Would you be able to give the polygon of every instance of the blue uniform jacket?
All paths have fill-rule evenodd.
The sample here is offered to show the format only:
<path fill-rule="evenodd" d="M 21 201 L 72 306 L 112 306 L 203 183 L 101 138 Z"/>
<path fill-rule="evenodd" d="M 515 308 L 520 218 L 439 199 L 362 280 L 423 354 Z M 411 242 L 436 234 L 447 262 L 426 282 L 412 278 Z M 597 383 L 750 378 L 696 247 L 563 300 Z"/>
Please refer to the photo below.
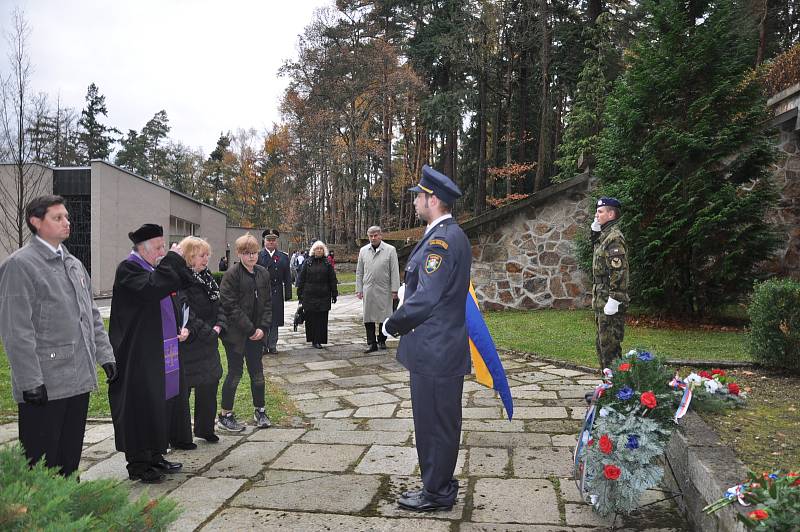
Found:
<path fill-rule="evenodd" d="M 438 377 L 452 377 L 470 373 L 470 362 L 468 338 L 465 320 L 466 300 L 469 288 L 472 254 L 468 238 L 454 219 L 450 218 L 439 223 L 426 234 L 410 255 L 405 270 L 405 291 L 403 304 L 395 311 L 386 324 L 388 330 L 402 335 L 397 354 L 397 360 L 411 372 Z"/>
<path fill-rule="evenodd" d="M 268 270 L 270 276 L 272 308 L 272 318 L 280 326 L 284 326 L 284 301 L 292 299 L 292 283 L 290 271 L 290 260 L 288 256 L 285 252 L 278 250 L 270 257 L 266 249 L 262 249 L 259 254 L 258 264 L 264 267 Z"/>

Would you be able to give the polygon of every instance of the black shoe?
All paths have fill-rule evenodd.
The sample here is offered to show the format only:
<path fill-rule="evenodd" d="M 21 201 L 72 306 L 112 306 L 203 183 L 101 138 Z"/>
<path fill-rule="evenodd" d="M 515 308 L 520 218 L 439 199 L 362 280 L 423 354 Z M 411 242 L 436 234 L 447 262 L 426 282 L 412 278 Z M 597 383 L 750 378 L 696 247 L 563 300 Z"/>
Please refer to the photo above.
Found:
<path fill-rule="evenodd" d="M 376 344 L 370 344 L 370 347 L 363 352 L 365 353 L 369 353 L 373 352 L 378 351 L 378 345 Z"/>
<path fill-rule="evenodd" d="M 423 489 L 417 489 L 419 490 L 414 490 L 406 491 L 401 494 L 401 498 L 406 498 L 404 499 L 412 498 L 416 498 L 421 497 L 423 493 Z"/>
<path fill-rule="evenodd" d="M 278 352 L 277 348 L 269 348 L 268 351 L 268 353 L 273 354 L 277 354 Z"/>
<path fill-rule="evenodd" d="M 385 341 L 383 342 L 379 342 L 378 344 L 378 348 L 382 350 L 386 350 L 387 349 L 387 345 L 386 345 Z"/>
<path fill-rule="evenodd" d="M 215 443 L 219 441 L 219 437 L 215 434 L 211 433 L 213 434 L 203 435 L 197 434 L 196 436 L 204 439 L 208 442 L 211 443 Z"/>
<path fill-rule="evenodd" d="M 449 505 L 436 503 L 429 500 L 423 495 L 420 492 L 420 496 L 406 498 L 402 496 L 397 502 L 401 508 L 413 511 L 421 512 L 444 511 L 450 511 L 454 505 L 450 504 Z"/>
<path fill-rule="evenodd" d="M 156 470 L 164 473 L 171 474 L 179 472 L 182 468 L 182 463 L 168 461 L 162 458 L 160 461 L 151 464 L 151 467 Z"/>
<path fill-rule="evenodd" d="M 129 472 L 129 480 L 138 480 L 143 483 L 150 484 L 154 484 L 161 483 L 165 479 L 165 475 L 159 471 L 153 468 L 149 468 L 139 472 Z"/>
<path fill-rule="evenodd" d="M 321 344 L 317 343 L 313 343 L 312 346 L 317 349 L 321 349 L 323 348 Z"/>
<path fill-rule="evenodd" d="M 176 449 L 187 450 L 193 450 L 197 448 L 196 444 L 192 442 L 180 442 L 178 443 L 174 443 L 173 442 L 172 447 Z"/>

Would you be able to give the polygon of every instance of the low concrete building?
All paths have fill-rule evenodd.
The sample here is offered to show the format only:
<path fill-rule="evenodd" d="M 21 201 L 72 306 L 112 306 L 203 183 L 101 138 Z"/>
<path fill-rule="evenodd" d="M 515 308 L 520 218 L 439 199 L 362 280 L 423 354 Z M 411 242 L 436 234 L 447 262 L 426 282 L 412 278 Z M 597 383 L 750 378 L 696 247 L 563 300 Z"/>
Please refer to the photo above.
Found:
<path fill-rule="evenodd" d="M 216 272 L 219 259 L 226 251 L 226 215 L 224 211 L 104 161 L 94 160 L 86 167 L 52 168 L 41 165 L 27 165 L 41 173 L 41 194 L 52 193 L 64 196 L 72 224 L 72 234 L 65 243 L 70 251 L 80 259 L 91 273 L 94 296 L 106 296 L 111 294 L 116 267 L 127 255 L 132 247 L 127 233 L 144 223 L 156 223 L 163 226 L 168 245 L 179 241 L 186 236 L 195 235 L 206 239 L 213 248 L 209 268 Z M 0 179 L 5 181 L 13 179 L 14 165 L 0 163 Z M 0 250 L 0 261 L 8 256 L 7 250 Z"/>

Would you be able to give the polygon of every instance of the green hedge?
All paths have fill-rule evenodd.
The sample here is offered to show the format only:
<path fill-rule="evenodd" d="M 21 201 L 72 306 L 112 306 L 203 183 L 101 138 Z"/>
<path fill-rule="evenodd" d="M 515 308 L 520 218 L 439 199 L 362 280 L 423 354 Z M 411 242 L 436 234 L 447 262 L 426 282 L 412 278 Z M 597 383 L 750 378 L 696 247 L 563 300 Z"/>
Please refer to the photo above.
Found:
<path fill-rule="evenodd" d="M 222 280 L 223 276 L 225 272 L 212 272 L 212 275 L 218 284 L 220 284 Z"/>
<path fill-rule="evenodd" d="M 756 285 L 748 311 L 751 322 L 751 330 L 748 336 L 749 350 L 754 361 L 768 367 L 788 369 L 796 372 L 800 371 L 800 282 L 789 279 L 774 279 Z"/>
<path fill-rule="evenodd" d="M 74 475 L 68 478 L 60 477 L 54 469 L 46 468 L 41 460 L 34 468 L 29 468 L 21 447 L 17 444 L 0 449 L 0 530 L 9 531 L 23 530 L 60 531 L 156 530 L 164 530 L 179 517 L 180 512 L 175 502 L 162 496 L 151 500 L 146 494 L 133 501 L 129 500 L 129 490 L 126 484 L 117 480 L 107 479 L 77 482 Z"/>

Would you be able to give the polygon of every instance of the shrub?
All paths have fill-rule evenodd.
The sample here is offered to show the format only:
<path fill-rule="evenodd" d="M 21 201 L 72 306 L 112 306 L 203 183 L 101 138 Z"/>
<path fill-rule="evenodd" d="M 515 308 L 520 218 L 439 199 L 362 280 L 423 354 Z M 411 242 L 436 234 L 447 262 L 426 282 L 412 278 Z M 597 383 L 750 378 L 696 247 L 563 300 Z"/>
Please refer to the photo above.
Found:
<path fill-rule="evenodd" d="M 214 279 L 215 279 L 218 285 L 222 282 L 222 278 L 223 278 L 225 272 L 212 272 L 212 275 Z"/>
<path fill-rule="evenodd" d="M 756 285 L 748 311 L 751 322 L 751 330 L 748 337 L 749 350 L 754 361 L 768 367 L 789 369 L 796 372 L 800 370 L 800 282 L 788 279 L 774 279 Z"/>
<path fill-rule="evenodd" d="M 20 530 L 98 531 L 117 530 L 165 530 L 179 515 L 175 502 L 164 498 L 150 499 L 144 495 L 134 502 L 130 502 L 128 491 L 119 481 L 108 479 L 77 482 L 74 476 L 65 479 L 54 470 L 46 467 L 42 461 L 30 469 L 21 447 L 15 445 L 0 449 L 0 529 L 9 531 Z"/>

